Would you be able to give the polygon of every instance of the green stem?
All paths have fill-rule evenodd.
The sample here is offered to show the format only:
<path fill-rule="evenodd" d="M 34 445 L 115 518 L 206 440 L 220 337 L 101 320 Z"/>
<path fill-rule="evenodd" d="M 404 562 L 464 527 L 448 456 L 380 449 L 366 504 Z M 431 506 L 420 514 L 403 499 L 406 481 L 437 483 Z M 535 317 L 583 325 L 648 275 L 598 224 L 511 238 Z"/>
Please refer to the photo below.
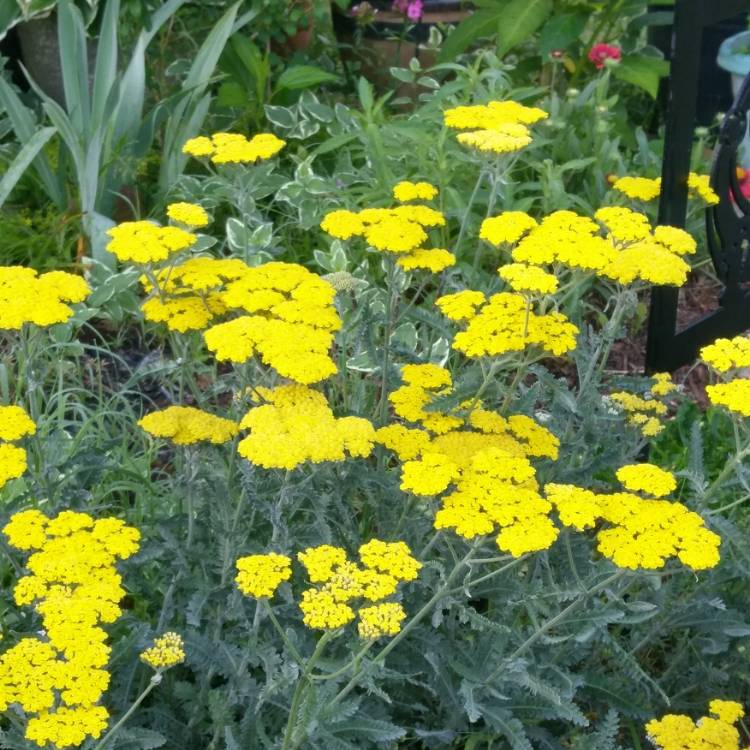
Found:
<path fill-rule="evenodd" d="M 148 685 L 118 722 L 112 727 L 92 750 L 102 750 L 111 737 L 120 729 L 145 699 L 155 687 L 161 683 L 162 677 L 161 671 L 157 671 L 152 677 Z"/>
<path fill-rule="evenodd" d="M 475 201 L 481 185 L 484 179 L 486 172 L 481 170 L 476 181 L 463 217 L 458 236 L 453 251 L 456 257 L 460 257 L 459 254 L 462 242 L 467 226 L 469 218 L 471 215 L 471 210 Z"/>
<path fill-rule="evenodd" d="M 524 641 L 508 658 L 512 660 L 518 657 L 526 651 L 545 634 L 564 620 L 576 609 L 593 595 L 606 588 L 625 575 L 625 571 L 619 570 L 585 592 L 566 607 L 554 617 L 549 620 Z M 505 662 L 495 669 L 486 680 L 488 684 L 501 673 L 507 667 Z"/>
<path fill-rule="evenodd" d="M 284 644 L 298 664 L 303 665 L 304 663 L 304 659 L 296 648 L 291 642 L 272 609 L 268 599 L 265 598 L 261 600 L 264 606 L 266 613 L 282 639 Z"/>
<path fill-rule="evenodd" d="M 289 715 L 283 739 L 281 750 L 292 750 L 304 739 L 304 735 L 300 740 L 294 740 L 293 735 L 295 725 L 304 689 L 308 683 L 308 679 L 311 672 L 322 653 L 327 643 L 336 635 L 336 631 L 326 631 L 319 641 L 313 653 L 304 668 L 301 677 L 298 681 L 293 696 Z"/>

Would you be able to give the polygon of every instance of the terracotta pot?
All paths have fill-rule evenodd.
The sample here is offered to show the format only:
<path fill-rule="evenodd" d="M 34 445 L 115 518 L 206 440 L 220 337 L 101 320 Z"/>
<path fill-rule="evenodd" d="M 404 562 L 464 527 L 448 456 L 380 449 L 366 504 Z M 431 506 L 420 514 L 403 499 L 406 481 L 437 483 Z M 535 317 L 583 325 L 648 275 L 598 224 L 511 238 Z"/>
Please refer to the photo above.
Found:
<path fill-rule="evenodd" d="M 427 51 L 420 46 L 429 39 L 430 29 L 437 24 L 458 24 L 469 15 L 468 3 L 463 2 L 425 2 L 423 16 L 417 24 L 404 19 L 403 15 L 388 9 L 378 9 L 375 21 L 362 27 L 360 44 L 355 44 L 357 25 L 353 17 L 334 8 L 333 18 L 334 30 L 341 45 L 342 58 L 345 64 L 357 61 L 361 64 L 361 73 L 378 88 L 382 90 L 393 86 L 394 81 L 389 72 L 390 67 L 407 67 L 412 58 L 418 59 L 423 67 L 428 67 L 436 63 L 436 54 L 431 50 Z M 415 95 L 417 86 L 404 84 L 397 88 L 397 95 Z"/>

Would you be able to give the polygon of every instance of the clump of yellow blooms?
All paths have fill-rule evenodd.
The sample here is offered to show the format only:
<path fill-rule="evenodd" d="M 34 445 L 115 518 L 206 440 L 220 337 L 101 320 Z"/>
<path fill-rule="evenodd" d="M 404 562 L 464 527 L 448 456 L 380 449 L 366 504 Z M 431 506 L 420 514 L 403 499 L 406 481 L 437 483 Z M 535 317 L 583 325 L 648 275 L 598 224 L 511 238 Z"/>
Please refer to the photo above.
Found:
<path fill-rule="evenodd" d="M 256 356 L 283 376 L 305 384 L 317 382 L 335 373 L 338 369 L 329 354 L 334 334 L 342 325 L 333 303 L 336 291 L 330 283 L 297 264 L 273 261 L 253 268 L 237 258 L 223 259 L 193 257 L 179 264 L 158 269 L 143 276 L 141 282 L 149 297 L 142 305 L 145 317 L 152 321 L 165 323 L 170 329 L 180 332 L 204 329 L 204 340 L 218 360 L 242 363 Z M 218 318 L 234 313 L 240 316 L 218 323 Z"/>
<path fill-rule="evenodd" d="M 121 614 L 120 601 L 126 595 L 114 564 L 133 555 L 139 548 L 140 533 L 117 518 L 94 519 L 85 513 L 63 511 L 52 520 L 36 509 L 16 513 L 3 530 L 11 546 L 31 553 L 26 564 L 29 574 L 20 578 L 13 591 L 17 606 L 33 605 L 42 619 L 44 636 L 23 638 L 0 657 L 0 712 L 15 704 L 32 716 L 27 723 L 26 737 L 40 746 L 50 743 L 60 748 L 79 745 L 88 737 L 98 738 L 107 726 L 109 712 L 97 703 L 110 683 L 106 667 L 110 654 L 102 624 L 114 622 Z"/>
<path fill-rule="evenodd" d="M 667 372 L 662 372 L 660 373 L 655 373 L 652 377 L 654 382 L 650 389 L 651 393 L 656 396 L 664 397 L 677 390 L 677 387 L 672 380 L 671 374 Z"/>
<path fill-rule="evenodd" d="M 630 198 L 645 201 L 653 200 L 659 196 L 661 185 L 661 178 L 648 178 L 637 176 L 625 176 L 616 179 L 612 185 L 614 189 Z M 710 186 L 710 176 L 690 172 L 688 178 L 688 189 L 691 194 L 700 198 L 708 205 L 716 205 L 719 201 L 719 197 Z"/>
<path fill-rule="evenodd" d="M 705 527 L 703 519 L 678 502 L 642 498 L 632 493 L 620 492 L 610 494 L 596 493 L 576 486 L 550 483 L 544 486 L 545 497 L 555 506 L 562 523 L 581 531 L 595 526 L 603 520 L 609 527 L 597 531 L 598 551 L 620 567 L 630 569 L 661 569 L 668 559 L 675 555 L 682 563 L 696 571 L 715 567 L 719 561 L 720 537 Z M 618 478 L 629 488 L 646 487 L 651 494 L 662 493 L 671 482 L 653 471 L 656 467 L 638 472 L 631 467 L 625 467 L 618 472 Z"/>
<path fill-rule="evenodd" d="M 669 714 L 648 722 L 645 727 L 649 739 L 660 750 L 740 750 L 741 745 L 739 732 L 733 725 L 745 715 L 742 705 L 738 702 L 715 699 L 709 703 L 709 716 L 702 717 L 695 722 L 687 715 Z"/>
<path fill-rule="evenodd" d="M 209 218 L 207 212 L 199 205 L 186 202 L 176 202 L 168 205 L 166 213 L 169 218 L 178 223 L 191 227 L 199 228 L 207 226 L 209 222 Z"/>
<path fill-rule="evenodd" d="M 715 205 L 719 203 L 719 197 L 710 185 L 710 176 L 690 172 L 688 178 L 688 188 L 691 193 L 698 196 L 708 205 Z"/>
<path fill-rule="evenodd" d="M 25 450 L 17 446 L 10 444 L 27 436 L 35 434 L 36 430 L 36 425 L 22 407 L 13 405 L 9 406 L 0 406 L 0 489 L 11 479 L 19 478 L 27 469 L 27 459 Z"/>
<path fill-rule="evenodd" d="M 506 243 L 515 244 L 529 231 L 538 225 L 536 220 L 523 211 L 506 211 L 496 216 L 485 219 L 481 224 L 479 237 L 496 246 Z"/>
<path fill-rule="evenodd" d="M 497 356 L 511 352 L 522 352 L 528 347 L 537 347 L 543 351 L 558 356 L 575 349 L 578 329 L 564 314 L 556 311 L 540 314 L 531 311 L 529 303 L 523 294 L 512 292 L 501 292 L 491 296 L 473 315 L 463 318 L 468 320 L 466 328 L 454 336 L 453 348 L 469 357 Z M 450 307 L 451 299 L 447 302 L 439 298 L 436 303 L 441 309 L 445 303 Z"/>
<path fill-rule="evenodd" d="M 595 214 L 596 221 L 567 210 L 554 211 L 538 223 L 523 212 L 507 212 L 483 221 L 479 236 L 495 245 L 512 244 L 511 254 L 514 261 L 533 266 L 559 264 L 599 275 L 626 285 L 638 281 L 679 286 L 685 283 L 690 267 L 680 256 L 695 251 L 695 242 L 689 234 L 679 228 L 664 226 L 652 229 L 647 217 L 643 214 L 624 207 L 602 207 Z"/>
<path fill-rule="evenodd" d="M 270 133 L 260 133 L 249 139 L 245 135 L 234 133 L 215 133 L 209 137 L 201 136 L 187 140 L 182 149 L 183 153 L 197 158 L 208 157 L 215 164 L 240 163 L 254 163 L 258 161 L 267 160 L 278 154 L 287 143 Z"/>
<path fill-rule="evenodd" d="M 706 392 L 711 403 L 724 407 L 730 411 L 745 417 L 750 417 L 750 379 L 737 378 L 729 382 L 706 386 Z"/>
<path fill-rule="evenodd" d="M 226 308 L 240 311 L 240 316 L 208 328 L 203 335 L 206 343 L 218 360 L 242 363 L 256 355 L 267 365 L 275 369 L 282 376 L 303 384 L 311 384 L 325 379 L 338 370 L 329 353 L 334 334 L 342 325 L 333 303 L 336 293 L 331 284 L 299 265 L 281 262 L 270 262 L 257 267 L 247 267 L 238 279 L 228 282 L 220 300 Z"/>
<path fill-rule="evenodd" d="M 181 663 L 185 660 L 184 643 L 182 637 L 178 634 L 174 632 L 167 632 L 155 639 L 152 647 L 142 652 L 140 658 L 142 661 L 158 671 L 162 671 L 176 665 Z"/>
<path fill-rule="evenodd" d="M 612 186 L 615 190 L 625 195 L 630 198 L 646 201 L 651 201 L 659 196 L 661 187 L 661 178 L 649 178 L 637 176 L 624 176 L 615 180 Z"/>
<path fill-rule="evenodd" d="M 394 186 L 392 194 L 395 200 L 404 203 L 419 200 L 431 200 L 436 197 L 438 193 L 438 189 L 430 183 L 422 181 L 418 182 L 402 181 Z"/>
<path fill-rule="evenodd" d="M 172 226 L 161 227 L 149 221 L 141 220 L 124 222 L 108 230 L 107 234 L 111 239 L 106 248 L 121 262 L 130 262 L 142 265 L 163 261 L 195 244 L 197 240 L 197 236 L 181 228 Z"/>
<path fill-rule="evenodd" d="M 750 340 L 741 335 L 731 339 L 719 338 L 712 344 L 701 349 L 700 354 L 701 358 L 716 371 L 723 374 L 731 371 L 750 366 Z M 730 411 L 744 417 L 750 417 L 750 379 L 742 377 L 735 377 L 725 382 L 706 385 L 706 393 L 711 403 L 724 407 Z"/>
<path fill-rule="evenodd" d="M 435 365 L 406 365 L 401 374 L 406 384 L 389 395 L 395 414 L 408 422 L 417 423 L 419 427 L 392 424 L 377 430 L 377 441 L 395 452 L 403 463 L 400 488 L 421 496 L 438 495 L 454 485 L 453 493 L 443 497 L 435 519 L 435 528 L 451 528 L 466 538 L 493 533 L 500 527 L 497 539 L 499 547 L 516 555 L 549 547 L 557 536 L 557 531 L 548 516 L 552 506 L 539 495 L 534 470 L 527 457 L 557 458 L 559 442 L 549 431 L 524 415 L 513 415 L 507 418 L 483 408 L 481 402 L 461 404 L 450 412 L 435 409 L 433 403 L 436 398 L 451 395 L 452 380 L 448 371 Z"/>
<path fill-rule="evenodd" d="M 90 288 L 83 278 L 63 271 L 53 271 L 39 275 L 35 269 L 19 266 L 0 266 L 0 330 L 19 330 L 27 323 L 42 327 L 46 327 L 65 322 L 70 319 L 74 311 L 69 305 L 85 301 L 90 292 Z"/>
<path fill-rule="evenodd" d="M 370 455 L 375 437 L 374 429 L 368 420 L 351 416 L 336 418 L 322 393 L 300 384 L 289 384 L 273 388 L 258 387 L 255 392 L 265 403 L 250 409 L 240 423 L 240 428 L 249 430 L 250 434 L 238 444 L 238 453 L 250 461 L 262 467 L 292 469 L 306 462 L 345 461 L 347 453 L 353 457 L 366 457 Z"/>
<path fill-rule="evenodd" d="M 359 633 L 362 638 L 370 639 L 397 634 L 406 615 L 401 603 L 381 601 L 396 593 L 399 582 L 415 581 L 422 566 L 413 556 L 405 542 L 387 542 L 374 539 L 359 548 L 360 564 L 350 561 L 342 548 L 325 545 L 306 549 L 297 556 L 306 569 L 310 582 L 317 585 L 303 591 L 300 603 L 304 622 L 308 627 L 318 629 L 333 629 L 344 626 L 356 618 L 355 604 L 359 599 L 377 604 L 359 608 Z"/>
<path fill-rule="evenodd" d="M 644 437 L 653 437 L 657 435 L 664 429 L 659 417 L 665 416 L 668 410 L 666 404 L 657 399 L 649 399 L 624 391 L 611 393 L 608 398 L 619 409 L 626 414 L 628 423 L 638 428 Z M 651 392 L 655 395 L 659 395 L 656 389 L 663 391 L 667 387 L 658 388 L 661 381 L 657 381 Z"/>
<path fill-rule="evenodd" d="M 734 369 L 750 367 L 750 338 L 743 336 L 737 336 L 731 339 L 723 338 L 718 339 L 711 344 L 702 348 L 700 352 L 701 359 L 718 372 L 725 373 Z"/>
<path fill-rule="evenodd" d="M 538 108 L 526 106 L 513 101 L 492 101 L 484 105 L 459 106 L 444 111 L 444 122 L 447 127 L 471 132 L 460 133 L 456 139 L 464 145 L 470 146 L 480 151 L 501 154 L 519 151 L 532 142 L 531 134 L 528 126 L 548 117 L 546 112 Z"/>
<path fill-rule="evenodd" d="M 244 556 L 236 561 L 238 573 L 235 579 L 240 590 L 247 596 L 255 598 L 270 598 L 281 583 L 291 578 L 291 559 L 287 556 L 275 553 Z"/>
<path fill-rule="evenodd" d="M 618 479 L 626 489 L 636 492 L 641 492 L 654 497 L 662 497 L 671 493 L 676 489 L 677 485 L 674 475 L 650 463 L 641 463 L 623 466 L 615 472 Z"/>
<path fill-rule="evenodd" d="M 190 445 L 201 442 L 209 442 L 215 444 L 221 444 L 229 441 L 238 433 L 239 427 L 236 423 L 228 419 L 222 418 L 196 408 L 175 405 L 162 410 L 150 413 L 138 421 L 138 425 L 152 436 L 168 439 L 177 445 Z"/>
<path fill-rule="evenodd" d="M 501 278 L 506 281 L 515 292 L 530 294 L 552 294 L 558 289 L 558 281 L 557 277 L 537 266 L 532 266 L 521 263 L 512 263 L 501 267 L 498 271 Z"/>
<path fill-rule="evenodd" d="M 425 269 L 437 272 L 456 263 L 455 256 L 446 249 L 438 248 L 425 248 L 424 243 L 428 240 L 427 229 L 445 225 L 445 217 L 441 212 L 422 204 L 410 204 L 389 208 L 369 208 L 356 212 L 345 210 L 335 210 L 326 215 L 320 225 L 322 229 L 332 236 L 345 241 L 354 237 L 362 237 L 370 247 L 382 252 L 395 254 L 399 265 L 405 270 Z"/>

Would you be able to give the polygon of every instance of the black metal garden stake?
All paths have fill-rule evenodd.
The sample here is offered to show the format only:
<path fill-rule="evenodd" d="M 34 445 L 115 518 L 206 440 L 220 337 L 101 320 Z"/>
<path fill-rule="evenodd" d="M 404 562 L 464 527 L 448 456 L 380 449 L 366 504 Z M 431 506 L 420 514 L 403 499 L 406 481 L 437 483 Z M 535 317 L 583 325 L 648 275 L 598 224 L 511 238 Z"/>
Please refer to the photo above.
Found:
<path fill-rule="evenodd" d="M 679 290 L 673 287 L 657 287 L 652 290 L 645 366 L 649 372 L 673 370 L 694 360 L 700 348 L 721 336 L 734 336 L 750 327 L 750 204 L 740 190 L 736 173 L 737 153 L 747 130 L 747 113 L 750 108 L 750 75 L 745 80 L 735 101 L 722 122 L 711 177 L 711 185 L 720 197 L 720 203 L 706 211 L 708 244 L 716 274 L 724 286 L 717 310 L 681 331 L 676 331 Z M 750 12 L 750 0 L 677 0 L 675 8 L 672 57 L 667 108 L 661 190 L 658 217 L 659 224 L 683 227 L 685 223 L 691 151 L 695 123 L 701 40 L 704 27 L 745 11 Z"/>

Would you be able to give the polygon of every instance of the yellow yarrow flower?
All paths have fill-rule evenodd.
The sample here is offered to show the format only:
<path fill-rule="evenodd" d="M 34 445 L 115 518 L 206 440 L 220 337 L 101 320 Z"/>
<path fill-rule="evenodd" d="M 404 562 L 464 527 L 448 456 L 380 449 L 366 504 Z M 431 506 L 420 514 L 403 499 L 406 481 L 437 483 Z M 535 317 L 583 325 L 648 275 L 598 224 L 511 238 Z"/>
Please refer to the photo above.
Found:
<path fill-rule="evenodd" d="M 633 491 L 639 491 L 654 497 L 662 497 L 669 494 L 675 490 L 677 485 L 674 475 L 652 464 L 646 463 L 626 465 L 617 470 L 616 476 L 626 489 Z"/>
<path fill-rule="evenodd" d="M 532 142 L 530 131 L 526 126 L 518 123 L 500 124 L 496 129 L 488 130 L 481 130 L 465 133 L 460 133 L 457 137 L 458 142 L 464 145 L 472 147 L 482 152 L 488 152 L 498 154 L 513 153 L 521 150 Z"/>
<path fill-rule="evenodd" d="M 540 315 L 529 310 L 522 294 L 502 292 L 491 296 L 485 305 L 470 319 L 466 329 L 456 334 L 452 347 L 470 357 L 496 356 L 510 352 L 520 352 L 532 345 L 558 357 L 575 348 L 578 328 L 561 313 L 555 311 Z"/>
<path fill-rule="evenodd" d="M 19 330 L 28 323 L 41 327 L 46 327 L 68 321 L 74 313 L 71 304 L 83 302 L 90 293 L 90 288 L 83 278 L 66 272 L 54 271 L 39 275 L 34 269 L 18 266 L 0 266 L 0 330 Z"/>
<path fill-rule="evenodd" d="M 340 418 L 335 417 L 323 394 L 301 385 L 292 384 L 270 389 L 262 388 L 256 389 L 266 403 L 251 409 L 241 421 L 240 427 L 251 432 L 238 444 L 238 452 L 249 461 L 265 468 L 279 468 L 292 469 L 306 462 L 345 461 L 347 452 L 351 457 L 366 457 L 371 454 L 376 432 L 368 420 L 352 416 Z"/>
<path fill-rule="evenodd" d="M 415 580 L 422 565 L 412 555 L 408 546 L 402 541 L 390 543 L 374 539 L 369 542 L 360 546 L 359 555 L 362 562 L 365 566 L 379 572 L 388 574 L 400 581 L 408 581 Z"/>
<path fill-rule="evenodd" d="M 419 182 L 401 181 L 394 186 L 392 194 L 395 200 L 403 203 L 418 200 L 431 200 L 436 197 L 438 193 L 438 189 L 430 183 L 423 181 Z"/>
<path fill-rule="evenodd" d="M 654 384 L 652 385 L 650 390 L 653 395 L 658 396 L 666 396 L 678 389 L 677 386 L 673 383 L 671 374 L 667 372 L 660 373 L 655 373 L 652 377 Z"/>
<path fill-rule="evenodd" d="M 36 425 L 23 408 L 15 405 L 8 406 L 0 406 L 0 440 L 12 442 L 19 440 L 24 437 L 35 434 L 36 430 Z"/>
<path fill-rule="evenodd" d="M 41 617 L 44 638 L 25 638 L 0 656 L 0 710 L 6 710 L 9 704 L 18 704 L 30 716 L 26 730 L 26 738 L 41 745 L 51 742 L 59 747 L 79 745 L 88 737 L 98 737 L 106 726 L 108 715 L 105 709 L 97 704 L 109 684 L 109 676 L 104 668 L 109 660 L 110 648 L 105 642 L 107 633 L 99 626 L 117 619 L 121 613 L 119 602 L 126 596 L 114 563 L 133 555 L 138 549 L 140 534 L 119 519 L 109 518 L 95 520 L 87 514 L 64 510 L 51 520 L 35 509 L 14 515 L 3 530 L 12 546 L 33 551 L 26 564 L 29 574 L 19 579 L 13 591 L 17 605 L 32 605 Z"/>
<path fill-rule="evenodd" d="M 152 647 L 142 652 L 140 656 L 140 660 L 157 670 L 164 670 L 181 663 L 185 660 L 184 643 L 182 637 L 178 634 L 174 632 L 167 632 L 155 639 Z"/>
<path fill-rule="evenodd" d="M 236 422 L 216 416 L 193 407 L 171 406 L 163 410 L 150 413 L 138 421 L 138 425 L 152 436 L 168 439 L 177 445 L 191 445 L 200 442 L 209 442 L 215 444 L 221 444 L 229 441 L 238 433 L 239 427 Z"/>
<path fill-rule="evenodd" d="M 709 704 L 709 713 L 722 721 L 732 724 L 745 716 L 743 705 L 735 701 L 730 701 L 718 699 L 714 699 Z"/>
<path fill-rule="evenodd" d="M 199 205 L 186 202 L 176 202 L 168 205 L 166 213 L 169 218 L 186 226 L 199 228 L 207 226 L 209 222 L 209 218 L 207 212 Z"/>
<path fill-rule="evenodd" d="M 706 363 L 719 372 L 724 373 L 733 369 L 750 367 L 750 338 L 743 336 L 737 336 L 731 339 L 723 338 L 718 339 L 711 344 L 702 348 L 699 355 Z"/>
<path fill-rule="evenodd" d="M 750 379 L 738 379 L 729 382 L 706 386 L 706 392 L 708 397 L 712 404 L 722 406 L 732 412 L 740 415 L 744 417 L 750 417 Z"/>
<path fill-rule="evenodd" d="M 672 252 L 681 255 L 694 254 L 697 249 L 697 244 L 694 238 L 682 228 L 665 225 L 659 225 L 654 228 L 653 233 L 653 237 L 658 243 Z"/>
<path fill-rule="evenodd" d="M 359 613 L 358 633 L 364 640 L 373 640 L 383 636 L 393 636 L 401 631 L 402 622 L 407 617 L 402 605 L 398 603 L 387 602 L 373 606 L 361 608 Z"/>
<path fill-rule="evenodd" d="M 595 212 L 595 218 L 608 229 L 610 235 L 616 242 L 625 243 L 646 239 L 651 234 L 651 226 L 647 217 L 643 214 L 624 207 L 602 207 Z"/>
<path fill-rule="evenodd" d="M 494 245 L 499 245 L 505 243 L 512 244 L 518 242 L 525 233 L 539 225 L 537 221 L 526 213 L 521 211 L 506 211 L 496 216 L 488 218 L 482 221 L 479 237 Z"/>
<path fill-rule="evenodd" d="M 483 292 L 472 290 L 463 290 L 463 291 L 441 296 L 436 300 L 436 304 L 443 314 L 452 321 L 462 321 L 473 317 L 476 313 L 476 309 L 486 302 L 486 298 Z"/>
<path fill-rule="evenodd" d="M 236 563 L 238 573 L 235 579 L 241 592 L 247 596 L 255 598 L 268 598 L 272 596 L 282 582 L 290 580 L 291 576 L 291 559 L 287 556 L 275 553 L 270 553 L 246 556 L 238 559 Z"/>
<path fill-rule="evenodd" d="M 512 263 L 498 268 L 499 276 L 510 285 L 513 291 L 520 293 L 539 294 L 552 294 L 558 289 L 558 279 L 553 275 L 536 266 L 532 266 L 520 263 Z"/>
<path fill-rule="evenodd" d="M 183 147 L 183 153 L 196 157 L 209 157 L 214 164 L 239 163 L 253 163 L 263 160 L 267 160 L 278 154 L 287 143 L 270 133 L 260 133 L 248 140 L 243 134 L 229 133 L 216 133 L 209 137 L 199 137 L 188 140 Z"/>
<path fill-rule="evenodd" d="M 711 187 L 709 175 L 701 175 L 690 171 L 688 178 L 688 188 L 690 192 L 699 197 L 708 205 L 716 205 L 720 201 L 719 197 Z"/>
<path fill-rule="evenodd" d="M 615 259 L 601 270 L 601 275 L 626 285 L 638 280 L 649 282 L 656 285 L 684 286 L 691 268 L 682 258 L 653 241 L 645 240 L 633 244 L 620 251 Z"/>
<path fill-rule="evenodd" d="M 433 248 L 429 249 L 425 248 L 418 248 L 409 254 L 398 258 L 397 263 L 401 268 L 407 271 L 420 269 L 438 273 L 446 268 L 455 265 L 456 261 L 456 257 L 449 251 L 445 249 Z"/>
<path fill-rule="evenodd" d="M 9 481 L 21 477 L 26 470 L 27 466 L 27 460 L 26 451 L 19 447 L 5 443 L 0 443 L 0 489 Z"/>
<path fill-rule="evenodd" d="M 197 236 L 180 228 L 171 226 L 161 227 L 149 221 L 130 221 L 121 223 L 106 232 L 111 239 L 106 247 L 120 262 L 131 262 L 137 264 L 147 264 L 163 261 L 195 244 Z"/>
<path fill-rule="evenodd" d="M 650 201 L 658 197 L 660 193 L 661 183 L 661 178 L 649 178 L 634 176 L 625 176 L 617 179 L 613 184 L 614 189 L 630 198 L 646 201 Z"/>
<path fill-rule="evenodd" d="M 745 715 L 741 704 L 733 701 L 717 700 L 711 701 L 708 712 L 714 716 L 703 716 L 695 722 L 686 715 L 676 714 L 668 714 L 648 722 L 645 727 L 649 740 L 660 750 L 683 750 L 688 747 L 692 750 L 741 750 L 740 734 L 733 724 Z"/>

